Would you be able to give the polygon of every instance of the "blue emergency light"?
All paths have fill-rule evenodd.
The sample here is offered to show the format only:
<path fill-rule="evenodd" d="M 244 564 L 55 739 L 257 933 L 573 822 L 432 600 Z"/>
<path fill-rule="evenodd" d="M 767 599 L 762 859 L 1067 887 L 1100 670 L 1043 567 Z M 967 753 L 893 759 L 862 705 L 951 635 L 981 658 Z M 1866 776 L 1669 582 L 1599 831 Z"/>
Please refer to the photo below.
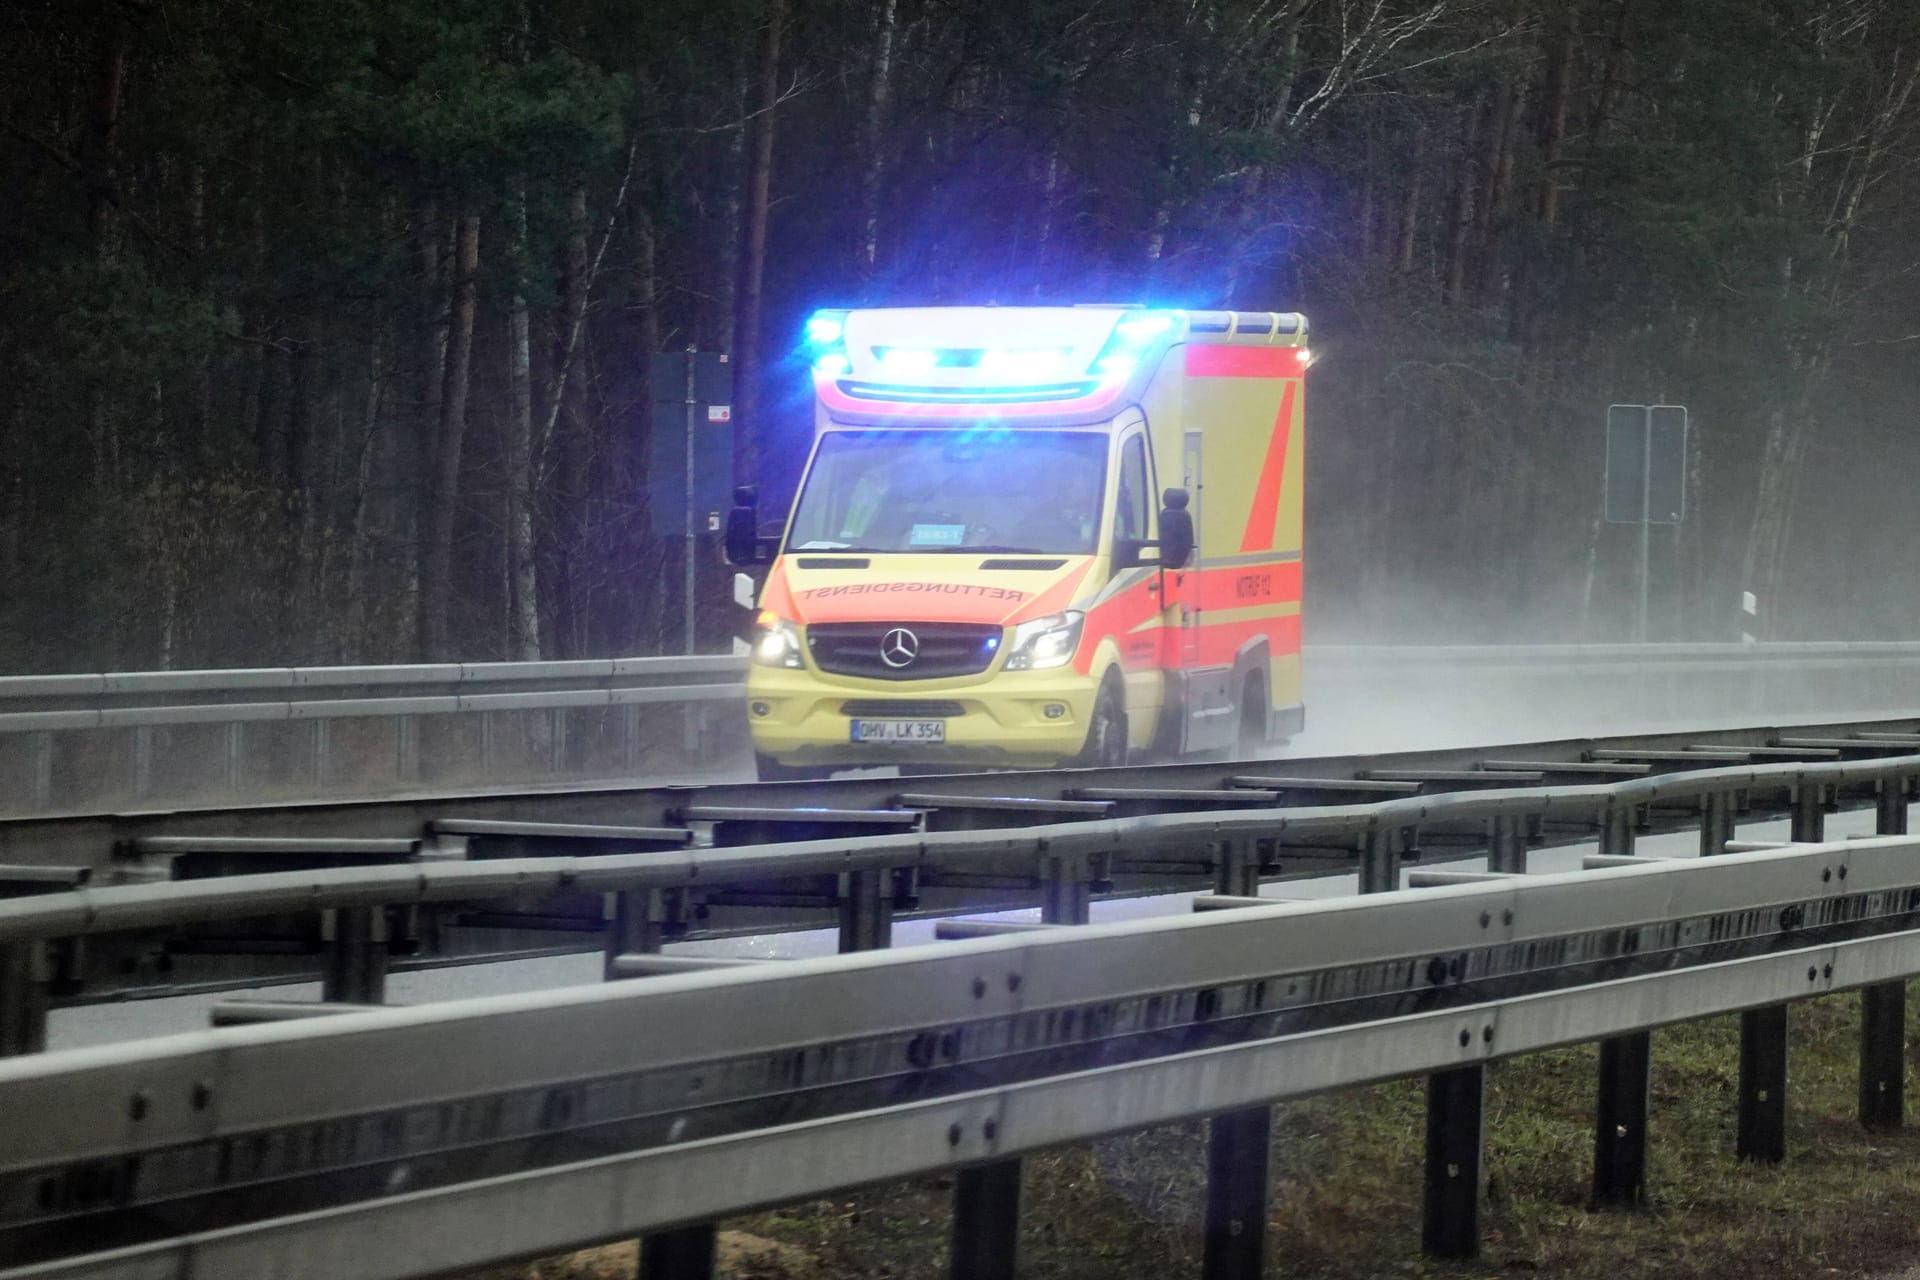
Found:
<path fill-rule="evenodd" d="M 845 343 L 845 321 L 848 313 L 844 310 L 823 310 L 810 317 L 806 323 L 806 340 L 813 366 L 818 371 L 833 377 L 849 372 L 851 365 Z"/>

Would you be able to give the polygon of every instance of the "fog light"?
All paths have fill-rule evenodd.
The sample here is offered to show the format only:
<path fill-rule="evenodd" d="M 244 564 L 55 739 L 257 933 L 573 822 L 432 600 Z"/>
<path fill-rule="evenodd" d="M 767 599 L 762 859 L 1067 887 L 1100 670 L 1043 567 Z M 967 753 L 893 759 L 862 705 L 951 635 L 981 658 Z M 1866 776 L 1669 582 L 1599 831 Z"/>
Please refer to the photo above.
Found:
<path fill-rule="evenodd" d="M 1064 704 L 1056 703 L 1048 703 L 1043 706 L 1043 715 L 1049 719 L 1059 719 L 1067 715 L 1067 708 Z"/>
<path fill-rule="evenodd" d="M 753 701 L 750 706 L 751 713 L 757 717 L 764 717 L 770 714 L 770 704 L 764 701 Z"/>

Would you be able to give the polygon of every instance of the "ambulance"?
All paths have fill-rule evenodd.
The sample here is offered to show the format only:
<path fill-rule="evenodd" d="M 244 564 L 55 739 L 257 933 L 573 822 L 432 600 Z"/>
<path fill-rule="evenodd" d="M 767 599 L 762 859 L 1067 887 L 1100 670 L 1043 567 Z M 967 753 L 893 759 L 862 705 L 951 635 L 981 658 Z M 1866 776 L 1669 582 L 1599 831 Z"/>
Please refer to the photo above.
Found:
<path fill-rule="evenodd" d="M 735 564 L 769 564 L 752 635 L 747 713 L 761 778 L 819 777 L 837 769 L 881 765 L 918 769 L 1124 765 L 1130 759 L 1259 752 L 1302 728 L 1301 673 L 1303 419 L 1308 325 L 1298 313 L 1163 310 L 1116 306 L 838 309 L 812 315 L 805 334 L 816 396 L 814 445 L 784 529 L 770 537 L 744 488 L 727 523 L 727 557 Z"/>

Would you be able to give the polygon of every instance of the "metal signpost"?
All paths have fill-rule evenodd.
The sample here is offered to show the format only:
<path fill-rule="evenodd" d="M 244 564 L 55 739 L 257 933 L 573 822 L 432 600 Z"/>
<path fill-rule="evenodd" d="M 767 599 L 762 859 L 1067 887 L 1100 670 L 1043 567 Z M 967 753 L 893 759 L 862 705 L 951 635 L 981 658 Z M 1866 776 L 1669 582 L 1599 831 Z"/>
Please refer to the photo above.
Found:
<path fill-rule="evenodd" d="M 691 346 L 683 352 L 657 353 L 653 358 L 653 408 L 649 473 L 651 526 L 656 536 L 683 538 L 684 653 L 695 651 L 696 537 L 704 510 L 707 528 L 712 529 L 727 506 L 732 473 L 732 370 L 727 354 L 699 352 Z"/>
<path fill-rule="evenodd" d="M 1639 599 L 1637 641 L 1646 643 L 1648 627 L 1650 534 L 1652 524 L 1678 525 L 1683 520 L 1685 507 L 1688 413 L 1684 405 L 1610 405 L 1607 412 L 1604 517 L 1608 523 L 1639 524 Z"/>

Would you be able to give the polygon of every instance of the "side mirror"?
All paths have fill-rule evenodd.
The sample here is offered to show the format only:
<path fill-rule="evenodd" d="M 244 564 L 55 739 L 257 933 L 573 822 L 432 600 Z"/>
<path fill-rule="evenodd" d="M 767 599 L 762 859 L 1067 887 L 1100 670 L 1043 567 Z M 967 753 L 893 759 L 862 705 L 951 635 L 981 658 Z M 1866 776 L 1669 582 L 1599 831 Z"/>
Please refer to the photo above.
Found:
<path fill-rule="evenodd" d="M 1163 552 L 1159 550 L 1159 543 L 1151 540 L 1124 538 L 1116 538 L 1114 545 L 1114 566 L 1115 570 L 1160 563 Z"/>
<path fill-rule="evenodd" d="M 1160 563 L 1164 569 L 1180 569 L 1187 565 L 1195 550 L 1195 536 L 1192 516 L 1188 509 L 1189 495 L 1184 489 L 1168 488 L 1163 493 L 1164 506 L 1159 515 L 1159 529 Z"/>
<path fill-rule="evenodd" d="M 728 514 L 724 544 L 725 556 L 729 564 L 735 566 L 752 565 L 760 561 L 760 542 L 757 525 L 757 490 L 752 486 L 740 486 L 734 492 L 735 504 Z"/>

